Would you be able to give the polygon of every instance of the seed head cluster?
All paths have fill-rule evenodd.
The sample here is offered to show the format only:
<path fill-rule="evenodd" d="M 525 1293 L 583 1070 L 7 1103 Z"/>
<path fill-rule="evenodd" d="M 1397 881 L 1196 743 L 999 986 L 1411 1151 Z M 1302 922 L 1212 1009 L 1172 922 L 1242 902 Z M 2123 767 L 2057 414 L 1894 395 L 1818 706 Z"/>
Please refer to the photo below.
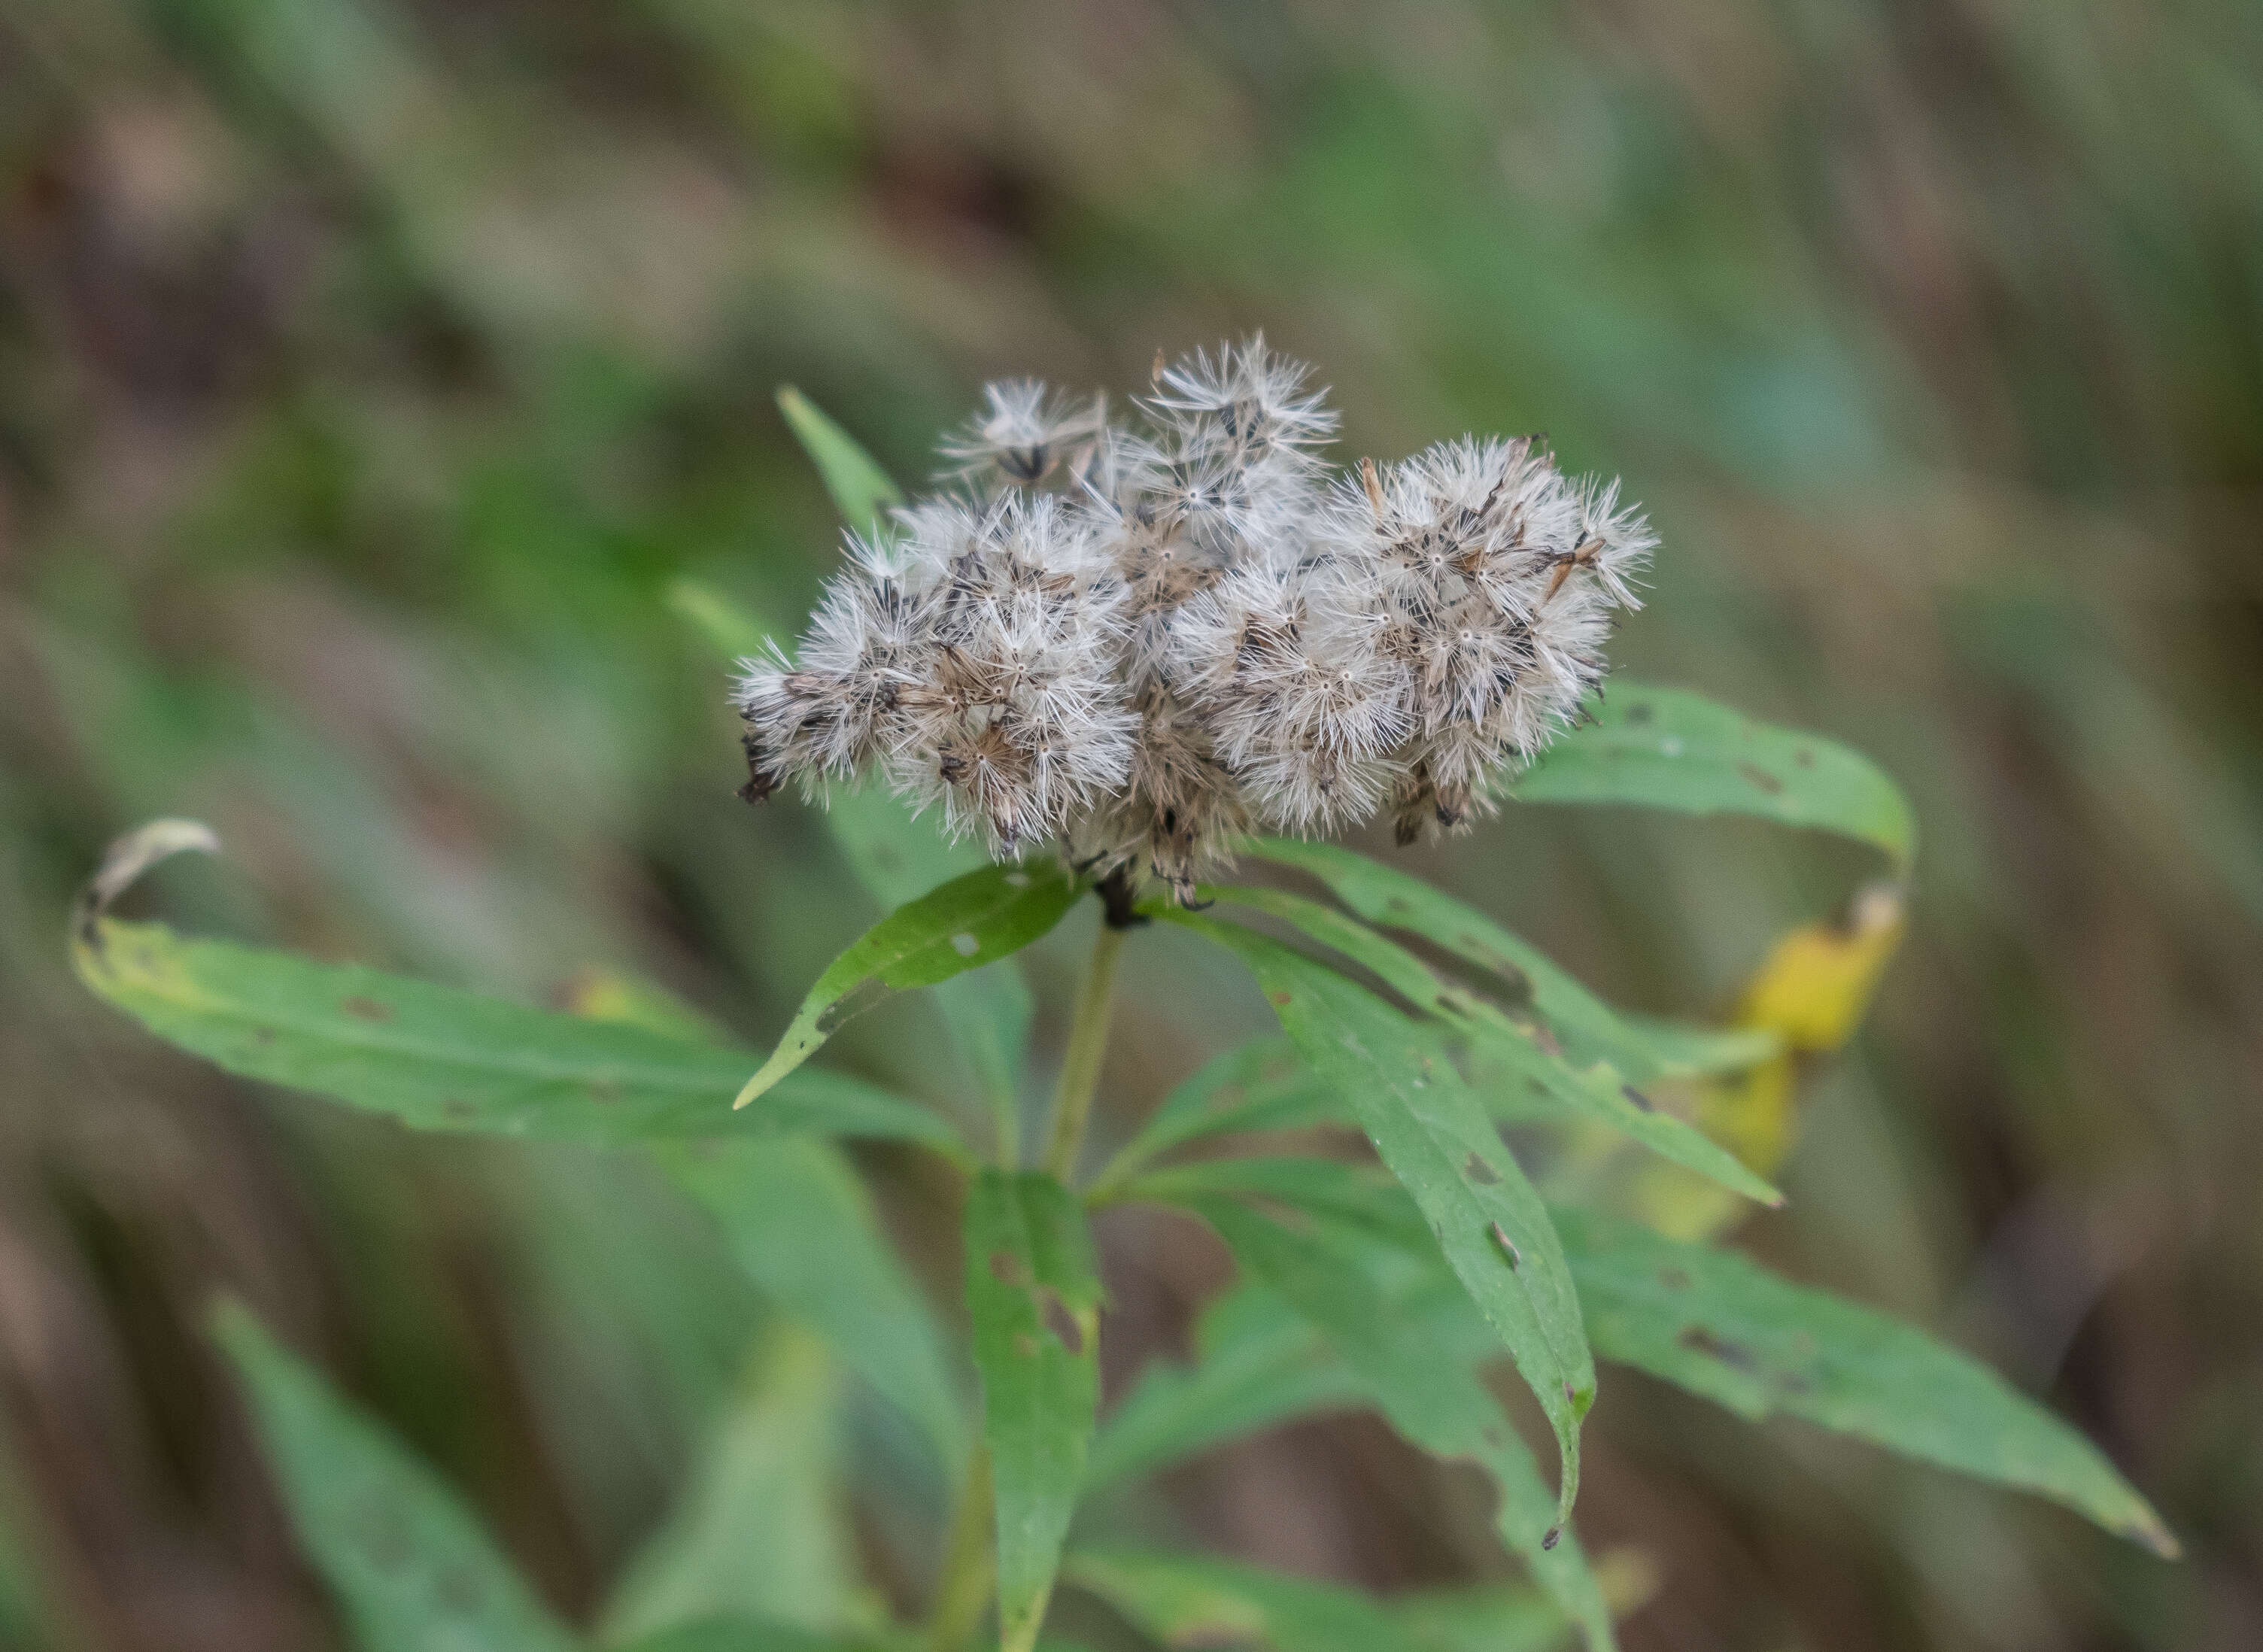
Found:
<path fill-rule="evenodd" d="M 1124 418 L 1030 380 L 993 384 L 970 422 L 945 440 L 939 491 L 900 509 L 874 538 L 855 536 L 798 652 L 747 662 L 737 694 L 755 801 L 792 778 L 813 795 L 873 776 L 1005 859 L 1050 842 L 1081 865 L 1153 876 L 1183 902 L 1249 831 L 1328 833 L 1389 812 L 1402 844 L 1488 813 L 1494 781 L 1566 727 L 1606 671 L 1603 646 L 1656 538 L 1610 483 L 1566 479 L 1541 440 L 1461 437 L 1389 466 L 1334 471 L 1322 458 L 1338 422 L 1305 369 L 1254 340 L 1163 364 Z"/>

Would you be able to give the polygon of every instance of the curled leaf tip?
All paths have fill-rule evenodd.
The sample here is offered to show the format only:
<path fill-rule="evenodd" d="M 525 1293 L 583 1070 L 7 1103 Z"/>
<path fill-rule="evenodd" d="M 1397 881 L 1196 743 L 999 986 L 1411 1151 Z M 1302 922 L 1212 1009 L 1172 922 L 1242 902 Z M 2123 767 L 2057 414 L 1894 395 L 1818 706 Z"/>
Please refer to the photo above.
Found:
<path fill-rule="evenodd" d="M 74 911 L 74 932 L 80 941 L 90 949 L 99 949 L 98 921 L 115 899 L 150 868 L 178 853 L 219 854 L 221 845 L 217 833 L 202 822 L 179 818 L 162 818 L 117 837 L 108 847 L 97 870 L 80 892 Z"/>

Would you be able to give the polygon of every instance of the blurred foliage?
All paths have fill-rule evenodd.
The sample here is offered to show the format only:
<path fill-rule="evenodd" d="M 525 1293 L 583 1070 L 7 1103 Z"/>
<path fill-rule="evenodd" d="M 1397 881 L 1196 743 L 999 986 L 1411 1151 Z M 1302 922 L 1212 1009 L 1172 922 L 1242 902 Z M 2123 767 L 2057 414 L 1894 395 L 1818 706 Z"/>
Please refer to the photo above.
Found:
<path fill-rule="evenodd" d="M 730 1454 L 767 1306 L 682 1197 L 643 1164 L 570 1149 L 422 1139 L 217 1076 L 151 1044 L 71 985 L 61 944 L 69 891 L 116 829 L 160 812 L 213 821 L 235 857 L 163 873 L 159 898 L 185 922 L 544 999 L 589 967 L 661 984 L 756 1043 L 878 909 L 813 811 L 734 802 L 737 752 L 709 643 L 670 607 L 683 580 L 789 624 L 836 553 L 832 513 L 772 399 L 794 382 L 907 478 L 988 374 L 1135 384 L 1153 353 L 1260 326 L 1333 380 L 1352 453 L 1398 454 L 1446 431 L 1546 428 L 1572 467 L 1623 471 L 1668 540 L 1623 663 L 1864 748 L 1912 790 L 1928 856 L 1871 1028 L 1811 1072 L 1787 1208 L 1742 1234 L 1769 1261 L 1949 1330 L 2084 1426 L 2158 1503 L 2191 1557 L 2169 1569 L 2050 1511 L 1941 1482 L 1788 1426 L 1747 1432 L 1640 1378 L 1609 1383 L 1590 1422 L 1584 1523 L 1593 1546 L 1642 1550 L 1660 1579 L 1631 1647 L 2235 1648 L 2263 1638 L 2263 18 L 2235 0 L 1574 4 L 826 4 L 789 0 L 0 0 L 0 1645 L 112 1649 L 323 1647 L 334 1630 L 199 1324 L 224 1283 L 437 1464 L 565 1618 L 588 1622 L 669 1509 Z M 1619 1002 L 1681 1015 L 1726 1006 L 1770 946 L 1867 870 L 1843 851 L 1761 829 L 1517 808 L 1420 869 L 1508 921 Z M 1348 1419 L 1242 1445 L 1095 1516 L 1096 1535 L 1194 1533 L 1251 1561 L 1393 1589 L 1464 1578 L 1491 1553 L 1475 1489 Z M 1263 1009 L 1225 965 L 1170 934 L 1140 936 L 1102 1100 L 1103 1147 Z M 1127 1210 L 1103 1223 L 1108 1400 L 1148 1351 L 1175 1349 L 1224 1264 L 1196 1230 Z M 892 1594 L 919 1594 L 942 1497 L 919 1446 L 853 1386 L 841 1414 L 859 1547 Z M 843 1030 L 841 1063 L 979 1112 L 929 1008 L 907 1001 Z M 956 1274 L 944 1189 L 892 1149 L 863 1159 L 930 1284 Z M 1029 956 L 1041 1038 L 1057 1047 L 1085 913 Z M 1065 1631 L 1122 1646 L 1126 1626 L 1065 1600 Z"/>

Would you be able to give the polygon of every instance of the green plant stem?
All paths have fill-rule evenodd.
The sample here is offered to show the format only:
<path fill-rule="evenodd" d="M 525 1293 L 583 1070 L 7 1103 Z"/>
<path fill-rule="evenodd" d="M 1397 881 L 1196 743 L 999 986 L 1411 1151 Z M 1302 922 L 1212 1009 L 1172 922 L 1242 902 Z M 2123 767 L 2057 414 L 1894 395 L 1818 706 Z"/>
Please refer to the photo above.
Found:
<path fill-rule="evenodd" d="M 1116 969 L 1126 931 L 1110 923 L 1102 924 L 1079 992 L 1059 1086 L 1050 1136 L 1043 1162 L 1047 1172 L 1066 1184 L 1081 1152 L 1104 1052 L 1110 1018 Z"/>
<path fill-rule="evenodd" d="M 970 1455 L 966 1475 L 952 1519 L 925 1637 L 925 1652 L 959 1652 L 972 1638 L 990 1600 L 995 1581 L 994 1489 L 987 1444 L 978 1443 Z"/>

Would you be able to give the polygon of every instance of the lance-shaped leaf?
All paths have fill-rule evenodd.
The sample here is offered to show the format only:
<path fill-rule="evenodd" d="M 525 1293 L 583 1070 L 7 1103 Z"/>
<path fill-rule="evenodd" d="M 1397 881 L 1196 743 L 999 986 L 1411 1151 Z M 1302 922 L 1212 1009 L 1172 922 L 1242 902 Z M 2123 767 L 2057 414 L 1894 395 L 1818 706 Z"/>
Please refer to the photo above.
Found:
<path fill-rule="evenodd" d="M 1076 879 L 1052 867 L 987 866 L 952 880 L 890 913 L 835 960 L 812 988 L 773 1053 L 741 1091 L 734 1105 L 744 1107 L 800 1066 L 850 1015 L 876 1002 L 888 992 L 931 985 L 1009 956 L 1050 931 L 1074 904 L 1081 890 Z"/>
<path fill-rule="evenodd" d="M 1084 1211 L 1072 1194 L 1050 1175 L 984 1170 L 972 1185 L 965 1216 L 967 1298 L 994 1490 L 999 1609 L 1004 1652 L 1027 1652 L 1037 1641 L 1070 1519 L 1082 1482 L 1096 1407 L 1098 1315 L 1103 1293 Z"/>
<path fill-rule="evenodd" d="M 1079 1550 L 1064 1566 L 1066 1579 L 1102 1598 L 1153 1640 L 1168 1648 L 1254 1643 L 1273 1652 L 1431 1652 L 1378 1602 L 1358 1591 L 1211 1558 L 1120 1550 Z"/>
<path fill-rule="evenodd" d="M 884 524 L 886 510 L 903 501 L 900 491 L 890 477 L 850 436 L 792 386 L 781 386 L 776 395 L 780 410 L 818 470 L 830 497 L 847 524 L 859 534 L 871 535 Z"/>
<path fill-rule="evenodd" d="M 1088 1193 L 1088 1202 L 1104 1202 L 1117 1186 L 1154 1158 L 1192 1142 L 1224 1134 L 1300 1129 L 1318 1125 L 1352 1122 L 1348 1107 L 1303 1062 L 1288 1039 L 1265 1037 L 1223 1052 L 1172 1090 L 1135 1136 L 1120 1149 Z"/>
<path fill-rule="evenodd" d="M 1729 1252 L 1665 1239 L 1633 1223 L 1584 1209 L 1556 1212 L 1598 1352 L 1710 1398 L 1751 1418 L 1780 1411 L 1938 1465 L 2056 1499 L 2111 1531 L 2171 1556 L 2178 1547 L 2157 1513 L 2087 1440 L 1972 1359 L 1892 1318 L 1825 1292 L 1794 1285 Z"/>
<path fill-rule="evenodd" d="M 319 1375 L 274 1342 L 245 1309 L 229 1303 L 214 1314 L 213 1330 L 243 1384 L 258 1434 L 304 1549 L 341 1604 L 361 1652 L 434 1652 L 444 1648 L 483 1652 L 569 1652 L 578 1642 L 528 1589 L 458 1496 L 381 1426 L 334 1394 Z"/>
<path fill-rule="evenodd" d="M 1614 682 L 1608 694 L 1588 703 L 1594 720 L 1558 738 L 1508 788 L 1508 795 L 1525 802 L 1616 803 L 1694 814 L 1736 813 L 1829 832 L 1873 844 L 1904 874 L 1914 860 L 1917 826 L 1901 790 L 1865 757 L 1830 739 L 1761 723 L 1688 690 Z"/>
<path fill-rule="evenodd" d="M 1474 1066 L 1488 1078 L 1509 1086 L 1507 1102 L 1522 1115 L 1527 1093 L 1599 1120 L 1659 1154 L 1744 1195 L 1771 1205 L 1782 1203 L 1782 1195 L 1732 1154 L 1686 1122 L 1663 1111 L 1602 1059 L 1580 1066 L 1547 1046 L 1538 1030 L 1517 1021 L 1497 1006 L 1440 980 L 1424 962 L 1377 932 L 1319 903 L 1282 891 L 1230 888 L 1215 891 L 1219 898 L 1268 912 L 1368 970 L 1409 1002 L 1471 1042 Z"/>
<path fill-rule="evenodd" d="M 696 1453 L 683 1495 L 667 1519 L 633 1558 L 602 1614 L 606 1641 L 615 1641 L 732 1614 L 787 1624 L 821 1635 L 852 1620 L 858 1580 L 840 1476 L 840 1368 L 826 1343 L 791 1318 L 779 1317 L 758 1338 L 735 1395 Z"/>
<path fill-rule="evenodd" d="M 1415 933 L 1442 950 L 1501 978 L 1514 999 L 1524 999 L 1579 1060 L 1609 1060 L 1630 1083 L 1644 1083 L 1665 1069 L 1659 1053 L 1640 1029 L 1538 949 L 1479 910 L 1406 872 L 1332 843 L 1263 839 L 1248 851 L 1256 857 L 1296 868 L 1319 881 L 1350 910 L 1370 924 Z"/>
<path fill-rule="evenodd" d="M 1064 1576 L 1107 1601 L 1151 1638 L 1167 1646 L 1189 1647 L 1252 1642 L 1282 1652 L 1541 1652 L 1564 1641 L 1568 1627 L 1560 1611 L 1541 1594 L 1512 1586 L 1428 1591 L 1380 1601 L 1356 1590 L 1208 1557 L 1108 1549 L 1075 1551 L 1064 1564 Z"/>
<path fill-rule="evenodd" d="M 1282 1296 L 1252 1280 L 1220 1295 L 1205 1307 L 1194 1327 L 1195 1360 L 1188 1363 L 1160 1359 L 1151 1362 L 1099 1428 L 1089 1454 L 1085 1483 L 1087 1495 L 1117 1482 L 1159 1470 L 1213 1446 L 1296 1418 L 1327 1411 L 1361 1409 L 1369 1403 L 1366 1384 L 1338 1359 L 1316 1329 Z M 1487 1346 L 1496 1346 L 1488 1326 L 1485 1332 Z"/>
<path fill-rule="evenodd" d="M 1314 1071 L 1348 1100 L 1385 1164 L 1419 1204 L 1453 1271 L 1504 1341 L 1555 1432 L 1562 1458 L 1559 1508 L 1567 1514 L 1578 1489 L 1579 1425 L 1593 1399 L 1595 1381 L 1576 1299 L 1546 1210 L 1473 1093 L 1423 1030 L 1360 985 L 1267 937 L 1198 914 L 1167 909 L 1163 916 L 1229 946 L 1248 964 L 1285 1031 Z"/>
<path fill-rule="evenodd" d="M 1504 1540 L 1532 1567 L 1536 1578 L 1583 1631 L 1595 1652 L 1614 1645 L 1609 1612 L 1576 1537 L 1567 1533 L 1530 1453 L 1469 1358 L 1454 1359 L 1421 1334 L 1421 1321 L 1401 1310 L 1382 1281 L 1406 1270 L 1390 1238 L 1350 1223 L 1316 1199 L 1297 1202 L 1298 1232 L 1226 1197 L 1198 1196 L 1185 1201 L 1224 1236 L 1240 1265 L 1287 1298 L 1319 1328 L 1365 1383 L 1374 1402 L 1408 1442 L 1442 1459 L 1468 1458 L 1482 1466 L 1498 1488 L 1497 1526 Z M 1331 1166 L 1315 1159 L 1277 1163 L 1324 1172 L 1313 1179 L 1323 1190 Z M 1410 1237 L 1423 1249 L 1418 1268 L 1435 1257 L 1420 1230 Z"/>
<path fill-rule="evenodd" d="M 889 1245 L 866 1187 L 836 1145 L 807 1136 L 762 1142 L 673 1144 L 654 1150 L 675 1179 L 711 1213 L 743 1269 L 780 1304 L 824 1335 L 846 1364 L 921 1427 L 945 1477 L 956 1473 L 965 1452 L 965 1412 L 941 1332 L 925 1300 Z"/>
<path fill-rule="evenodd" d="M 962 1159 L 965 1152 L 946 1122 L 919 1106 L 842 1074 L 805 1071 L 735 1118 L 727 1105 L 748 1061 L 743 1054 L 643 1026 L 561 1014 L 358 966 L 325 964 L 293 953 L 178 935 L 163 926 L 91 917 L 73 940 L 73 963 L 88 987 L 163 1038 L 242 1076 L 318 1093 L 419 1129 L 616 1144 L 657 1139 L 813 1131 L 918 1141 Z"/>
<path fill-rule="evenodd" d="M 742 1617 L 709 1617 L 671 1627 L 631 1641 L 610 1643 L 607 1652 L 901 1652 L 896 1642 L 878 1638 L 848 1638 L 821 1633 L 787 1623 Z"/>

